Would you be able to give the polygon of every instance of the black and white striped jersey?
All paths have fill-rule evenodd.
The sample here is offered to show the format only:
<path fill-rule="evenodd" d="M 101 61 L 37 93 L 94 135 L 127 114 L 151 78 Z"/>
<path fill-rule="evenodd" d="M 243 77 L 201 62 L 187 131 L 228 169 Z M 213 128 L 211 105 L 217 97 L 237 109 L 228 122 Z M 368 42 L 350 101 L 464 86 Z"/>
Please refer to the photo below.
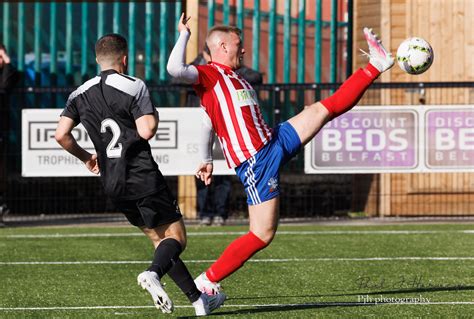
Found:
<path fill-rule="evenodd" d="M 116 200 L 131 200 L 141 198 L 158 191 L 164 187 L 163 177 L 157 165 L 152 156 L 149 143 L 139 136 L 135 122 L 139 117 L 156 112 L 151 102 L 148 89 L 142 80 L 119 73 L 114 70 L 107 70 L 87 81 L 73 92 L 69 97 L 64 110 L 61 115 L 73 119 L 76 124 L 82 123 L 89 135 L 95 147 L 98 157 L 101 179 L 107 195 Z"/>

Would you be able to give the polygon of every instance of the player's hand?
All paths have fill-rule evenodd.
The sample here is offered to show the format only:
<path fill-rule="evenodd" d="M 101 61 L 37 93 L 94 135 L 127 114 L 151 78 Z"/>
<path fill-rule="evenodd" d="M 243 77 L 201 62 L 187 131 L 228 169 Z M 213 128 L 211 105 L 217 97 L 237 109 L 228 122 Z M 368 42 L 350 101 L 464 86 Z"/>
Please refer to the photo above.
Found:
<path fill-rule="evenodd" d="M 189 31 L 187 32 L 191 33 L 190 28 L 188 24 L 190 17 L 185 17 L 183 12 L 182 14 L 179 21 L 178 26 L 178 30 L 179 32 L 184 31 Z"/>
<path fill-rule="evenodd" d="M 213 164 L 211 163 L 201 163 L 198 168 L 197 172 L 196 172 L 195 176 L 202 181 L 203 181 L 206 186 L 211 184 L 212 180 Z"/>
<path fill-rule="evenodd" d="M 85 161 L 84 163 L 89 170 L 93 173 L 97 175 L 100 172 L 96 154 L 91 154 L 90 158 Z"/>

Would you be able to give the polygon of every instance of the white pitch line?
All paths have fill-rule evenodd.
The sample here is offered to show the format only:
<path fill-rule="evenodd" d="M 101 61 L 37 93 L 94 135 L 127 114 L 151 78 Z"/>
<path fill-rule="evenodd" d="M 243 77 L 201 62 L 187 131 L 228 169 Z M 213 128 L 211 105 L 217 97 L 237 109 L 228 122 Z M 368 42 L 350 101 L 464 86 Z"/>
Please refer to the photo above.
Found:
<path fill-rule="evenodd" d="M 474 257 L 368 257 L 364 258 L 286 258 L 276 259 L 278 258 L 270 259 L 251 259 L 247 262 L 260 263 L 273 263 L 296 262 L 311 262 L 356 261 L 423 261 L 427 260 L 432 261 L 469 261 L 474 260 Z M 137 264 L 147 264 L 151 261 L 6 261 L 0 262 L 0 266 L 3 265 L 92 265 Z M 216 260 L 184 260 L 185 263 L 211 263 Z"/>
<path fill-rule="evenodd" d="M 334 231 L 278 231 L 276 235 L 369 235 L 373 234 L 388 235 L 395 234 L 393 235 L 405 234 L 410 235 L 415 234 L 430 234 L 451 233 L 470 234 L 474 234 L 474 230 L 451 230 L 441 231 L 405 230 L 381 230 L 352 231 L 336 230 Z M 34 239 L 53 238 L 51 239 L 60 238 L 76 238 L 109 237 L 140 237 L 144 235 L 141 233 L 87 233 L 83 234 L 19 234 L 3 236 L 3 238 L 14 239 Z M 187 236 L 213 236 L 242 235 L 248 232 L 243 231 L 230 231 L 228 232 L 188 232 Z"/>
<path fill-rule="evenodd" d="M 245 308 L 249 307 L 266 308 L 277 307 L 281 308 L 292 307 L 296 308 L 301 307 L 313 306 L 317 307 L 332 306 L 377 305 L 474 305 L 474 302 L 450 301 L 444 302 L 367 302 L 326 302 L 312 303 L 290 304 L 226 304 L 221 307 L 226 308 Z M 0 307 L 0 311 L 46 311 L 51 310 L 80 310 L 125 309 L 141 309 L 156 308 L 153 306 L 75 306 L 67 307 L 63 306 L 61 307 Z M 193 305 L 175 305 L 175 308 L 193 308 Z"/>

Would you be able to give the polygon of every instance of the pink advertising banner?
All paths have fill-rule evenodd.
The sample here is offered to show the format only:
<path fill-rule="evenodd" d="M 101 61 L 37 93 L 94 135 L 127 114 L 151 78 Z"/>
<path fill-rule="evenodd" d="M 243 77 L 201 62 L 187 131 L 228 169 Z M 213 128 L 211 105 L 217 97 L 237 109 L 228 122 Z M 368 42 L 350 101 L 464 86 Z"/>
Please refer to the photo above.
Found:
<path fill-rule="evenodd" d="M 382 107 L 357 107 L 353 110 L 329 122 L 305 148 L 305 173 L 378 173 L 387 172 L 474 171 L 474 106 L 384 106 Z"/>

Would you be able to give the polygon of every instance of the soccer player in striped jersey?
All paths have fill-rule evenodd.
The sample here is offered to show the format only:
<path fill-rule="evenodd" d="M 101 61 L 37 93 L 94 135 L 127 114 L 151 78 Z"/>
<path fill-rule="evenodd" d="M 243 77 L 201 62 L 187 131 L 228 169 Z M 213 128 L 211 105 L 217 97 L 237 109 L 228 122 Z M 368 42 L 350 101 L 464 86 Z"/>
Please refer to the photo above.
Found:
<path fill-rule="evenodd" d="M 216 294 L 220 288 L 219 282 L 233 273 L 257 252 L 270 244 L 277 230 L 279 214 L 279 168 L 300 151 L 305 144 L 312 140 L 325 123 L 351 109 L 356 104 L 373 81 L 383 72 L 393 66 L 394 60 L 390 53 L 386 50 L 371 29 L 364 28 L 364 32 L 369 48 L 369 62 L 367 66 L 354 72 L 333 95 L 323 100 L 304 107 L 300 113 L 272 129 L 264 122 L 255 92 L 249 83 L 234 72 L 241 64 L 245 52 L 241 39 L 241 30 L 231 26 L 216 26 L 209 30 L 206 41 L 211 53 L 211 61 L 207 65 L 197 66 L 186 65 L 184 60 L 187 42 L 190 36 L 189 26 L 183 14 L 178 24 L 180 35 L 169 59 L 167 69 L 172 76 L 192 85 L 200 98 L 205 114 L 202 129 L 202 162 L 198 168 L 196 176 L 207 184 L 211 183 L 213 167 L 211 149 L 215 132 L 219 140 L 229 167 L 234 168 L 245 188 L 249 210 L 249 232 L 233 241 L 210 267 L 195 280 L 198 288 L 209 294 Z"/>

